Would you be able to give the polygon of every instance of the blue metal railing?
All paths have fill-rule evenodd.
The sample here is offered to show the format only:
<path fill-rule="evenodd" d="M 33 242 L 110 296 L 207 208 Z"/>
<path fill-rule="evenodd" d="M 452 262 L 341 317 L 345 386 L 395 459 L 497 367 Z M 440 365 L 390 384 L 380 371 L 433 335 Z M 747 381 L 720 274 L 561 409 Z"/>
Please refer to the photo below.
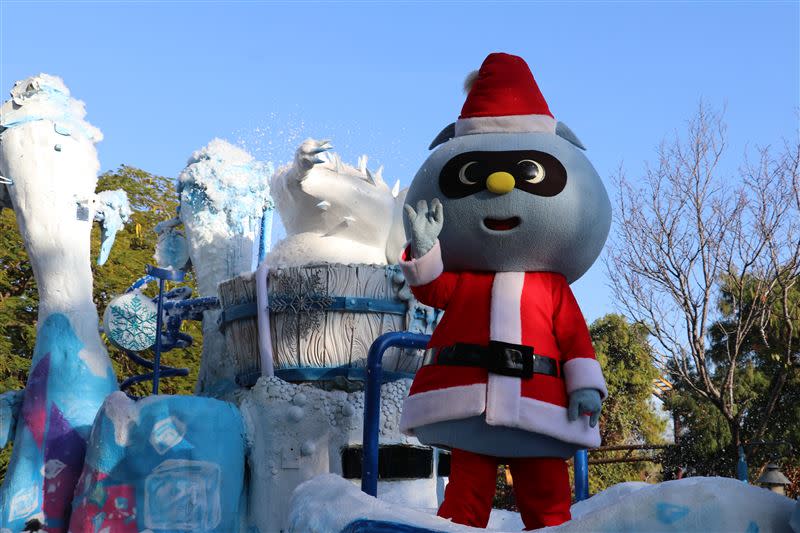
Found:
<path fill-rule="evenodd" d="M 388 332 L 378 337 L 371 346 L 368 354 L 365 393 L 363 440 L 362 477 L 361 490 L 372 496 L 377 496 L 379 423 L 380 411 L 380 389 L 383 371 L 382 366 L 382 358 L 386 350 L 392 347 L 419 349 L 426 348 L 431 336 L 406 332 Z"/>
<path fill-rule="evenodd" d="M 574 457 L 574 488 L 576 501 L 582 501 L 588 499 L 589 495 L 588 453 L 588 451 L 584 449 L 585 450 L 578 450 Z"/>

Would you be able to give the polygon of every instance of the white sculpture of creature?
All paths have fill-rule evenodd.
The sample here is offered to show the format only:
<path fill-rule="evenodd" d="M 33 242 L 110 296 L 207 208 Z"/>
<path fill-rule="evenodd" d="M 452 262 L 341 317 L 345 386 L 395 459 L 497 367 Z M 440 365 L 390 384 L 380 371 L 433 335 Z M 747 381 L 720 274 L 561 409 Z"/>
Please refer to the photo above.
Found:
<path fill-rule="evenodd" d="M 93 219 L 103 222 L 100 264 L 106 259 L 115 235 L 131 214 L 124 191 L 106 191 L 95 195 L 99 165 L 95 144 L 102 139 L 102 133 L 86 121 L 84 103 L 73 98 L 61 79 L 45 73 L 17 82 L 0 112 L 0 207 L 12 207 L 34 274 L 39 294 L 36 342 L 23 402 L 4 403 L 9 409 L 19 405 L 21 412 L 15 430 L 4 426 L 5 437 L 14 432 L 14 450 L 0 493 L 0 525 L 16 532 L 37 524 L 54 532 L 68 516 L 73 490 L 81 471 L 86 440 L 95 416 L 105 397 L 118 387 L 107 351 L 98 333 L 98 317 L 92 293 L 93 281 L 90 260 L 90 237 Z"/>
<path fill-rule="evenodd" d="M 396 264 L 398 253 L 406 240 L 399 214 L 404 196 L 399 189 L 399 180 L 391 190 L 382 178 L 382 167 L 374 172 L 367 169 L 367 156 L 359 158 L 358 168 L 343 163 L 337 154 L 328 152 L 332 147 L 329 141 L 307 139 L 297 149 L 293 162 L 278 169 L 271 181 L 271 191 L 288 236 L 274 246 L 267 259 L 271 267 L 297 266 L 320 262 L 358 264 Z"/>

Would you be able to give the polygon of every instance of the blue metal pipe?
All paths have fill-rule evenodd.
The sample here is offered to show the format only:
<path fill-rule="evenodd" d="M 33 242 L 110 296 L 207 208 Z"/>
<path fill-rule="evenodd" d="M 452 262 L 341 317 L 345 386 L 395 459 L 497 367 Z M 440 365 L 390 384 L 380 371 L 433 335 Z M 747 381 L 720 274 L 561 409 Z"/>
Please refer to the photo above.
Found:
<path fill-rule="evenodd" d="M 576 501 L 582 501 L 588 499 L 589 495 L 588 459 L 588 451 L 584 449 L 576 452 L 574 459 L 574 475 L 575 495 Z"/>
<path fill-rule="evenodd" d="M 364 424 L 362 443 L 363 443 L 362 476 L 361 490 L 373 497 L 377 495 L 379 423 L 380 411 L 380 388 L 382 380 L 382 358 L 384 353 L 388 348 L 395 347 L 418 349 L 426 348 L 431 336 L 406 332 L 388 332 L 378 337 L 371 346 L 368 354 L 367 367 L 367 377 L 365 387 Z"/>
<path fill-rule="evenodd" d="M 738 458 L 736 470 L 737 474 L 737 479 L 745 483 L 748 483 L 748 466 L 744 449 L 744 447 L 740 445 L 738 448 Z"/>
<path fill-rule="evenodd" d="M 162 338 L 163 293 L 165 280 L 163 278 L 159 278 L 159 292 L 157 306 L 156 340 L 154 348 L 153 379 L 153 394 L 157 395 L 158 391 L 160 372 L 160 362 Z"/>

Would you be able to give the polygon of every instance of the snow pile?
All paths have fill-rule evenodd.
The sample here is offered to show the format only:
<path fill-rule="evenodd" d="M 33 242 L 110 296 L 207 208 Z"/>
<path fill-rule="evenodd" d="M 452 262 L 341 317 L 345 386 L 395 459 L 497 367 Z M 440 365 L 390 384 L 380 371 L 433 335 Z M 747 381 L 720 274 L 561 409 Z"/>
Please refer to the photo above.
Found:
<path fill-rule="evenodd" d="M 405 194 L 399 190 L 399 180 L 391 190 L 382 178 L 382 167 L 373 172 L 367 168 L 367 156 L 361 156 L 356 167 L 344 163 L 338 154 L 329 151 L 332 147 L 329 142 L 307 139 L 297 149 L 293 163 L 279 168 L 271 181 L 277 209 L 288 235 L 277 244 L 267 258 L 272 267 L 297 266 L 317 262 L 383 264 L 395 263 L 405 239 L 402 223 L 402 204 Z"/>
<path fill-rule="evenodd" d="M 563 525 L 539 530 L 551 533 L 604 532 L 687 532 L 738 531 L 749 533 L 764 532 L 791 532 L 789 521 L 796 502 L 771 492 L 730 478 L 698 477 L 672 481 L 637 488 L 631 484 L 615 487 L 573 507 L 575 518 Z M 424 512 L 393 505 L 366 495 L 347 481 L 333 475 L 318 477 L 299 486 L 292 497 L 289 519 L 290 531 L 307 533 L 340 532 L 356 520 L 405 524 L 414 527 L 403 530 L 419 532 L 475 532 L 484 530 L 458 525 Z M 489 528 L 501 527 L 503 531 L 519 531 L 522 525 L 506 512 L 495 512 Z"/>
<path fill-rule="evenodd" d="M 103 136 L 101 131 L 84 120 L 86 114 L 84 102 L 70 97 L 70 91 L 59 77 L 42 73 L 16 82 L 10 93 L 12 99 L 5 103 L 0 111 L 0 132 L 30 122 L 48 120 L 54 123 L 56 133 L 67 136 L 80 136 L 94 143 L 100 142 Z"/>

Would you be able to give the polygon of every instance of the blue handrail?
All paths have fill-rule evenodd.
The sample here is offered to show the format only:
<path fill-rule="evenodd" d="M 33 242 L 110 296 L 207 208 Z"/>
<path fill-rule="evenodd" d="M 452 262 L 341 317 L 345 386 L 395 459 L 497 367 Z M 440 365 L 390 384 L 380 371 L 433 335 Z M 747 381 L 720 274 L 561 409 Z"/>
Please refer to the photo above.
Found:
<path fill-rule="evenodd" d="M 576 451 L 574 458 L 574 485 L 576 501 L 582 501 L 588 499 L 589 495 L 588 464 L 588 451 L 584 449 Z"/>
<path fill-rule="evenodd" d="M 362 477 L 361 490 L 373 497 L 377 495 L 379 422 L 380 412 L 380 389 L 383 371 L 382 366 L 382 357 L 387 348 L 396 347 L 418 349 L 426 348 L 430 339 L 429 335 L 406 332 L 388 332 L 378 337 L 371 346 L 368 354 L 367 367 L 367 378 L 365 388 L 362 471 Z"/>

